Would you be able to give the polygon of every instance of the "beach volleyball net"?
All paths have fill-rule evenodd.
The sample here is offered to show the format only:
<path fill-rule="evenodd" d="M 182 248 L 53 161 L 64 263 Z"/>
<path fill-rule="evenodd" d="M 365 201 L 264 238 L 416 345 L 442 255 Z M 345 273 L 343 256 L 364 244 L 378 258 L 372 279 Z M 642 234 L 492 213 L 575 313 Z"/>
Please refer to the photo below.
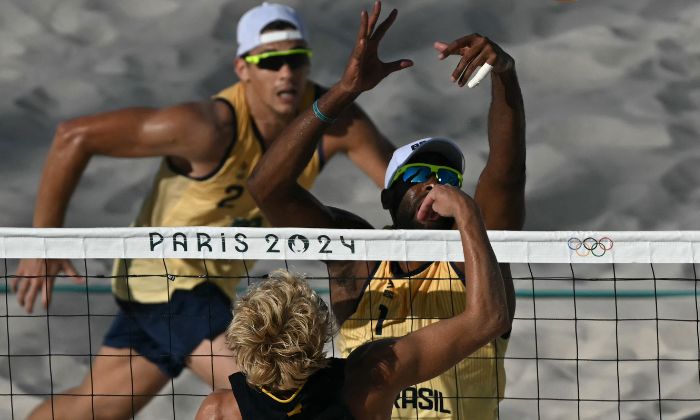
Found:
<path fill-rule="evenodd" d="M 505 371 L 505 392 L 495 410 L 498 419 L 547 418 L 693 418 L 700 415 L 700 309 L 697 266 L 700 256 L 700 232 L 492 232 L 488 232 L 499 262 L 510 263 L 517 302 L 515 320 L 505 356 L 474 356 L 479 362 L 502 364 Z M 158 260 L 161 270 L 147 275 L 166 284 L 183 280 L 172 269 L 178 260 L 200 261 L 202 272 L 185 277 L 236 282 L 238 294 L 276 268 L 305 273 L 312 286 L 329 302 L 331 280 L 323 260 L 383 261 L 462 261 L 462 249 L 458 231 L 397 231 L 240 228 L 122 228 L 116 229 L 0 229 L 4 298 L 0 304 L 0 418 L 24 418 L 35 405 L 78 385 L 89 369 L 118 310 L 110 291 L 113 260 Z M 86 282 L 78 285 L 65 276 L 58 276 L 49 313 L 38 307 L 28 315 L 8 292 L 19 258 L 51 259 L 70 258 Z M 189 374 L 170 381 L 135 418 L 192 418 L 202 400 L 213 389 Z M 416 389 L 400 394 L 395 407 L 429 409 L 452 418 L 469 418 L 444 395 Z M 213 266 L 231 260 L 244 267 L 240 275 L 228 277 L 210 274 Z M 477 396 L 458 391 L 457 400 L 498 401 L 498 393 L 481 391 Z M 87 396 L 98 402 L 101 394 L 94 392 Z M 502 376 L 492 380 L 502 389 Z M 368 320 L 375 331 L 378 320 Z M 340 356 L 336 346 L 329 353 Z M 451 298 L 463 300 L 456 292 Z"/>

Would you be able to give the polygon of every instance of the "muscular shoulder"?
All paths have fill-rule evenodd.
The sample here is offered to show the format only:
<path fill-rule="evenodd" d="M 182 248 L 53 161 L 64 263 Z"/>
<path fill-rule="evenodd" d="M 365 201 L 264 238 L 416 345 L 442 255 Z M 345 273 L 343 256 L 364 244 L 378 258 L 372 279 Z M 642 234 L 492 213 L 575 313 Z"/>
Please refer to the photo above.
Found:
<path fill-rule="evenodd" d="M 389 338 L 366 343 L 354 350 L 348 357 L 346 363 L 346 371 L 350 375 L 348 379 L 354 379 L 354 378 L 371 386 L 385 386 L 388 378 L 393 370 L 396 357 L 393 351 L 393 346 L 396 340 L 395 338 Z"/>
<path fill-rule="evenodd" d="M 195 418 L 197 420 L 241 420 L 242 418 L 235 398 L 231 390 L 216 390 L 205 398 L 198 411 Z"/>
<path fill-rule="evenodd" d="M 391 404 L 399 389 L 392 380 L 397 362 L 393 347 L 397 339 L 384 339 L 362 345 L 352 352 L 348 357 L 345 368 L 346 377 L 344 391 L 346 399 L 350 401 L 363 401 L 362 407 L 355 407 L 354 414 L 369 412 L 380 412 L 391 411 Z"/>
<path fill-rule="evenodd" d="M 209 101 L 185 103 L 161 110 L 164 123 L 171 124 L 180 135 L 179 139 L 186 153 L 185 157 L 190 161 L 213 162 L 218 163 L 232 137 L 233 126 L 232 121 L 234 117 L 233 112 L 222 101 Z"/>
<path fill-rule="evenodd" d="M 208 101 L 183 103 L 169 107 L 163 108 L 157 112 L 157 116 L 167 120 L 183 129 L 206 130 L 213 131 L 230 125 L 233 117 L 232 113 L 226 105 L 220 101 L 206 100 Z"/>

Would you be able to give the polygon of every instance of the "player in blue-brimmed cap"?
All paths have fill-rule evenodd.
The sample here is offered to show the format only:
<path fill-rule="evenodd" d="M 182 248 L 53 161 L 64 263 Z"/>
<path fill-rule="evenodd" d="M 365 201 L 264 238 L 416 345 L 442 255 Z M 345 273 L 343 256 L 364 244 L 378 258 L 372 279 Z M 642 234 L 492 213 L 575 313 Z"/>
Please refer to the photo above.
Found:
<path fill-rule="evenodd" d="M 238 49 L 234 67 L 240 81 L 206 100 L 156 109 L 139 107 L 76 118 L 59 125 L 45 165 L 34 212 L 34 227 L 62 227 L 69 200 L 92 156 L 133 157 L 157 156 L 164 157 L 151 188 L 133 226 L 268 226 L 245 186 L 255 164 L 287 125 L 325 90 L 308 79 L 311 52 L 305 27 L 296 12 L 288 6 L 265 3 L 248 11 L 238 23 Z M 80 385 L 41 404 L 29 418 L 130 418 L 186 367 L 212 387 L 230 387 L 227 377 L 234 369 L 234 362 L 223 343 L 223 332 L 231 319 L 230 307 L 238 281 L 248 272 L 241 261 L 211 261 L 185 260 L 159 260 L 116 260 L 113 273 L 113 290 L 120 308 L 92 364 L 92 371 L 86 375 Z M 393 148 L 358 107 L 350 106 L 337 125 L 326 130 L 298 180 L 309 189 L 328 159 L 344 153 L 381 187 L 384 172 Z M 12 284 L 20 304 L 30 313 L 39 294 L 47 309 L 55 277 L 59 272 L 78 277 L 78 273 L 69 260 L 22 260 Z"/>

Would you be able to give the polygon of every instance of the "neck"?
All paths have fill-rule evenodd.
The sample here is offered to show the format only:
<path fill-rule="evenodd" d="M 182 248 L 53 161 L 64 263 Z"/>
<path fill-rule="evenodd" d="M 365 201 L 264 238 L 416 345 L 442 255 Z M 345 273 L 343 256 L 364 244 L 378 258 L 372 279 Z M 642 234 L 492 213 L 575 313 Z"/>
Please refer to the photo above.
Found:
<path fill-rule="evenodd" d="M 426 261 L 400 261 L 398 262 L 399 266 L 404 273 L 407 273 L 418 269 L 422 266 L 426 264 Z"/>

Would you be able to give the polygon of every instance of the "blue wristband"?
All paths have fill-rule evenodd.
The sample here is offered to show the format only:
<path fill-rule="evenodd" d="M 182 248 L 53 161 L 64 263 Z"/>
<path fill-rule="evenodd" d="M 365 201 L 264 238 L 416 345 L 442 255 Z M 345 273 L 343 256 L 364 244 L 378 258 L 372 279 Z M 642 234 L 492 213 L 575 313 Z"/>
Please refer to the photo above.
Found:
<path fill-rule="evenodd" d="M 318 100 L 317 100 L 313 102 L 312 108 L 315 115 L 318 119 L 325 123 L 331 124 L 335 122 L 337 120 L 335 119 L 327 116 L 321 112 L 318 106 Z"/>

